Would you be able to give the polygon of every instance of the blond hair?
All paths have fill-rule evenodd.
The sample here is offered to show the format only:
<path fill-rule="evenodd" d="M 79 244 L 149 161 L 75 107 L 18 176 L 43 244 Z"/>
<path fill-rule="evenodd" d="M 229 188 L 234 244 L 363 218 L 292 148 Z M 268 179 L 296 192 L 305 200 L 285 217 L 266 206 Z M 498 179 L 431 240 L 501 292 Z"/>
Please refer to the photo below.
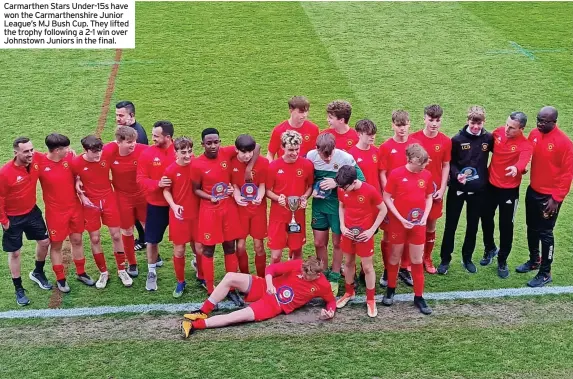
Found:
<path fill-rule="evenodd" d="M 428 162 L 429 158 L 427 151 L 419 144 L 415 143 L 410 145 L 406 149 L 406 153 L 408 161 L 413 163 L 424 164 Z"/>
<path fill-rule="evenodd" d="M 138 135 L 136 130 L 129 126 L 118 126 L 116 129 L 115 134 L 115 138 L 117 142 L 127 141 L 131 141 L 136 140 Z"/>
<path fill-rule="evenodd" d="M 284 132 L 283 132 L 281 136 L 281 143 L 283 148 L 287 146 L 300 146 L 302 143 L 302 136 L 299 132 L 292 130 L 288 130 Z"/>
<path fill-rule="evenodd" d="M 476 105 L 469 108 L 467 118 L 468 121 L 478 122 L 482 122 L 485 121 L 486 116 L 484 108 Z"/>
<path fill-rule="evenodd" d="M 406 125 L 410 123 L 409 114 L 407 111 L 403 110 L 396 110 L 392 112 L 392 123 L 397 126 L 402 126 Z"/>
<path fill-rule="evenodd" d="M 320 261 L 316 256 L 312 256 L 303 261 L 302 266 L 302 272 L 304 277 L 309 278 L 313 280 L 319 276 L 324 270 L 324 266 L 322 261 Z"/>

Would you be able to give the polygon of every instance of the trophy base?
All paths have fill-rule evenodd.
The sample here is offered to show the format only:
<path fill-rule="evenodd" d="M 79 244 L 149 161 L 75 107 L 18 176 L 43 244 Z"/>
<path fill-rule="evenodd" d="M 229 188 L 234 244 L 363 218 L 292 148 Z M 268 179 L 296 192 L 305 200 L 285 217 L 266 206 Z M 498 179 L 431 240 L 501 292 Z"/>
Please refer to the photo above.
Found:
<path fill-rule="evenodd" d="M 300 233 L 301 231 L 301 225 L 299 224 L 288 224 L 286 228 L 288 234 L 296 233 Z"/>

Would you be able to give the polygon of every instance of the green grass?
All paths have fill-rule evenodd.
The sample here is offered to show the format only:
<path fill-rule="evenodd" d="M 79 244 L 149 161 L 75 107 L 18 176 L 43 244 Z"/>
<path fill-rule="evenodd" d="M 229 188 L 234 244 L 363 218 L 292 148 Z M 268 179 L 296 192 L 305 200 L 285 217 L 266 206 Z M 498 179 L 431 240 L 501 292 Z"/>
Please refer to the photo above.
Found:
<path fill-rule="evenodd" d="M 561 128 L 573 135 L 573 74 L 572 53 L 573 3 L 232 3 L 142 2 L 137 5 L 136 49 L 124 51 L 112 103 L 129 98 L 137 105 L 137 118 L 149 132 L 154 121 L 167 118 L 174 123 L 177 135 L 188 135 L 198 142 L 201 129 L 213 126 L 219 128 L 224 144 L 232 144 L 237 133 L 249 132 L 265 146 L 273 126 L 288 117 L 286 102 L 291 95 L 304 94 L 311 100 L 310 119 L 326 128 L 325 106 L 331 99 L 348 99 L 355 109 L 350 124 L 368 116 L 378 124 L 378 144 L 390 136 L 390 113 L 399 107 L 410 111 L 413 131 L 422 127 L 422 107 L 435 101 L 445 107 L 444 132 L 452 136 L 464 123 L 465 110 L 474 103 L 486 106 L 488 130 L 502 124 L 510 111 L 521 110 L 529 114 L 531 129 L 538 108 L 549 103 L 559 108 Z M 114 50 L 57 51 L 49 50 L 5 50 L 0 57 L 0 80 L 3 84 L 0 102 L 4 141 L 0 156 L 3 161 L 11 157 L 11 141 L 20 134 L 28 134 L 41 151 L 45 135 L 54 130 L 69 135 L 79 152 L 79 138 L 94 132 L 105 90 Z M 147 293 L 140 277 L 131 289 L 123 289 L 115 277 L 104 291 L 84 287 L 72 280 L 72 293 L 64 297 L 63 307 L 170 302 L 174 281 L 169 242 L 161 247 L 167 265 L 159 271 L 159 292 Z M 455 263 L 447 277 L 427 277 L 427 291 L 471 290 L 522 286 L 529 277 L 512 274 L 508 280 L 498 279 L 492 266 L 470 277 Z M 556 229 L 556 250 L 553 274 L 555 285 L 573 285 L 571 256 L 567 249 L 573 242 L 570 231 L 573 209 L 566 199 Z M 508 264 L 513 268 L 527 258 L 524 206 L 520 205 L 516 226 L 514 248 Z M 5 264 L 0 267 L 0 310 L 16 309 L 8 270 Z M 492 52 L 511 49 L 510 40 L 527 49 L 562 49 L 556 52 L 535 53 L 535 61 L 521 54 L 496 54 Z M 47 308 L 49 295 L 24 279 L 34 308 Z M 23 276 L 33 267 L 33 244 L 26 243 L 23 254 Z M 179 302 L 200 301 L 205 294 L 194 286 Z M 112 139 L 114 118 L 110 111 L 103 135 L 104 140 Z M 458 231 L 454 262 L 458 261 L 464 227 L 463 218 Z M 104 230 L 104 244 L 110 267 L 114 267 L 109 240 Z M 97 275 L 88 249 L 88 273 Z M 218 278 L 223 274 L 222 259 L 217 260 Z M 314 253 L 310 237 L 304 254 Z M 482 244 L 478 242 L 476 256 L 481 255 Z M 139 255 L 143 273 L 146 261 Z M 439 254 L 440 238 L 438 238 L 435 257 Z M 527 176 L 522 186 L 523 196 L 528 180 Z M 196 142 L 196 153 L 202 150 Z"/>

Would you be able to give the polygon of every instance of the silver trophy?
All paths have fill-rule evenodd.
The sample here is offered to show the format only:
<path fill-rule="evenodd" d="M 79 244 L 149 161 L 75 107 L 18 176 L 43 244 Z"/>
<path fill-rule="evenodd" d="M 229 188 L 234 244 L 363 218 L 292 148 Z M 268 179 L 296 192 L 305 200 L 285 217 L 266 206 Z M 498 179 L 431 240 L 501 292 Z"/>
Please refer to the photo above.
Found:
<path fill-rule="evenodd" d="M 301 231 L 301 225 L 296 222 L 295 217 L 295 213 L 300 207 L 301 202 L 301 198 L 298 196 L 290 196 L 288 197 L 287 198 L 287 205 L 290 210 L 291 210 L 292 214 L 292 218 L 290 222 L 287 226 L 287 232 L 290 233 L 300 233 Z"/>

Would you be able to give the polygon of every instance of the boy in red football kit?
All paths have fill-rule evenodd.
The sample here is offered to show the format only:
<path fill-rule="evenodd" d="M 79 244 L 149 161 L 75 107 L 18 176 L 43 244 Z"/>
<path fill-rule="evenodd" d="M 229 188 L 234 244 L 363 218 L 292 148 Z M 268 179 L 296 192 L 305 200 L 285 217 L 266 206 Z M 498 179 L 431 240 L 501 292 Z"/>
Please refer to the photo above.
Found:
<path fill-rule="evenodd" d="M 411 258 L 414 290 L 414 304 L 424 314 L 430 314 L 432 311 L 423 298 L 424 282 L 423 254 L 426 230 L 426 224 L 433 201 L 432 195 L 434 191 L 433 186 L 432 174 L 424 169 L 428 162 L 429 156 L 422 146 L 416 143 L 406 147 L 407 164 L 392 171 L 385 186 L 383 197 L 390 212 L 390 223 L 388 228 L 390 236 L 391 253 L 388 259 L 388 284 L 386 294 L 383 299 L 383 305 L 392 306 L 396 285 L 398 265 L 403 254 L 405 244 L 409 244 L 409 253 Z"/>
<path fill-rule="evenodd" d="M 266 195 L 271 201 L 268 231 L 268 246 L 271 250 L 271 259 L 272 263 L 280 262 L 283 249 L 287 247 L 292 251 L 294 259 L 300 259 L 302 255 L 302 248 L 306 241 L 306 226 L 305 210 L 307 206 L 307 200 L 311 193 L 314 176 L 314 167 L 311 161 L 299 156 L 302 137 L 297 131 L 285 131 L 281 137 L 282 147 L 285 152 L 283 157 L 270 163 L 268 173 L 266 187 Z M 291 225 L 293 213 L 289 208 L 288 197 L 298 201 L 298 207 L 294 212 L 294 218 L 295 224 Z M 293 206 L 297 205 L 294 201 Z"/>
<path fill-rule="evenodd" d="M 394 135 L 383 143 L 379 148 L 379 154 L 378 158 L 380 174 L 380 178 L 382 190 L 384 190 L 387 182 L 388 177 L 393 170 L 399 167 L 403 167 L 407 162 L 405 151 L 407 147 L 413 143 L 417 142 L 409 133 L 410 121 L 408 112 L 401 110 L 397 110 L 392 113 L 392 127 Z M 408 266 L 410 266 L 410 256 L 407 251 L 406 247 L 400 263 L 399 277 L 406 285 L 411 286 L 413 285 L 411 274 L 408 270 Z M 385 231 L 381 244 L 381 249 L 385 266 L 387 262 L 390 251 L 388 234 Z M 385 287 L 387 283 L 387 270 L 385 269 L 380 281 L 380 285 Z"/>
<path fill-rule="evenodd" d="M 193 187 L 194 192 L 200 199 L 199 218 L 200 222 L 198 227 L 197 240 L 203 247 L 203 254 L 201 261 L 208 294 L 211 294 L 214 288 L 214 263 L 213 258 L 216 245 L 222 244 L 225 260 L 225 268 L 227 272 L 237 272 L 238 264 L 236 253 L 236 240 L 243 236 L 243 229 L 239 218 L 237 206 L 233 200 L 228 198 L 233 195 L 233 187 L 231 183 L 231 160 L 236 154 L 235 146 L 220 147 L 221 141 L 217 129 L 209 128 L 202 131 L 202 144 L 205 153 L 193 160 L 191 164 Z M 247 166 L 245 172 L 246 179 L 252 181 L 251 172 L 260 152 L 260 146 L 256 144 L 254 156 Z M 231 301 L 238 305 L 243 305 L 242 300 L 235 291 L 231 291 L 228 296 Z"/>
<path fill-rule="evenodd" d="M 176 161 L 169 166 L 165 171 L 164 175 L 171 180 L 171 186 L 164 188 L 163 192 L 166 200 L 170 207 L 169 218 L 169 240 L 174 244 L 173 257 L 173 262 L 177 283 L 176 287 L 173 293 L 173 298 L 178 298 L 182 296 L 186 286 L 185 275 L 185 246 L 188 242 L 194 251 L 198 218 L 199 200 L 192 190 L 191 170 L 190 165 L 193 152 L 193 143 L 188 137 L 177 137 L 174 142 L 174 146 L 176 153 Z M 198 262 L 201 262 L 201 256 L 197 254 Z"/>
<path fill-rule="evenodd" d="M 367 183 L 373 186 L 380 194 L 382 193 L 381 188 L 378 164 L 378 148 L 374 146 L 377 131 L 377 127 L 373 121 L 366 119 L 358 121 L 355 126 L 355 129 L 358 135 L 358 143 L 348 151 L 355 159 L 357 164 L 360 168 L 364 175 Z"/>
<path fill-rule="evenodd" d="M 336 140 L 335 147 L 338 149 L 345 151 L 349 151 L 358 141 L 358 137 L 357 132 L 348 125 L 352 112 L 352 107 L 349 102 L 342 100 L 335 100 L 328 104 L 326 109 L 327 115 L 327 121 L 329 125 L 329 129 L 324 130 L 320 133 L 330 133 L 334 135 Z"/>
<path fill-rule="evenodd" d="M 332 294 L 329 282 L 322 273 L 324 266 L 315 256 L 303 261 L 299 259 L 281 263 L 272 264 L 267 267 L 265 278 L 239 273 L 227 273 L 223 280 L 199 310 L 184 315 L 185 319 L 181 325 L 183 337 L 187 338 L 196 330 L 221 327 L 238 323 L 267 320 L 283 313 L 288 314 L 303 306 L 315 297 L 321 297 L 326 303 L 326 307 L 321 310 L 320 318 L 324 320 L 333 318 L 336 310 L 336 300 Z M 245 300 L 252 303 L 247 307 L 231 313 L 208 318 L 208 314 L 213 310 L 217 303 L 223 299 L 228 291 L 234 287 L 247 294 Z"/>
<path fill-rule="evenodd" d="M 58 289 L 65 293 L 71 292 L 66 279 L 62 251 L 63 241 L 69 236 L 72 257 L 76 268 L 77 279 L 88 286 L 92 286 L 96 283 L 85 273 L 85 259 L 83 245 L 84 218 L 83 209 L 75 190 L 75 180 L 72 171 L 73 152 L 69 151 L 70 141 L 65 135 L 53 133 L 46 137 L 45 142 L 49 152 L 45 155 L 37 153 L 39 157 L 39 175 L 45 207 L 45 216 L 50 239 L 50 256 L 53 270 L 56 276 Z"/>
<path fill-rule="evenodd" d="M 90 135 L 80 140 L 85 151 L 82 155 L 75 157 L 72 162 L 72 170 L 76 178 L 76 188 L 81 190 L 78 194 L 82 203 L 86 229 L 90 237 L 90 243 L 95 262 L 100 272 L 100 276 L 95 287 L 101 289 L 106 287 L 109 276 L 101 242 L 100 228 L 102 224 L 107 226 L 111 237 L 119 276 L 124 286 L 129 287 L 133 282 L 125 269 L 125 255 L 123 251 L 120 228 L 120 217 L 116 197 L 113 191 L 110 178 L 110 166 L 111 162 L 109 154 L 102 154 L 103 144 L 100 138 Z"/>
<path fill-rule="evenodd" d="M 156 268 L 162 266 L 163 262 L 159 255 L 159 244 L 163 239 L 164 234 L 169 222 L 169 206 L 163 195 L 163 189 L 171 185 L 171 180 L 164 176 L 165 169 L 175 161 L 175 152 L 173 144 L 174 125 L 169 121 L 164 120 L 155 122 L 152 131 L 152 137 L 154 145 L 146 149 L 140 156 L 137 166 L 136 182 L 145 191 L 147 204 L 145 237 L 148 266 L 148 272 L 146 282 L 146 291 L 157 291 L 157 277 Z"/>
<path fill-rule="evenodd" d="M 356 168 L 348 165 L 340 167 L 335 179 L 338 186 L 339 212 L 342 236 L 341 241 L 341 247 L 345 257 L 345 293 L 337 302 L 337 308 L 343 308 L 355 295 L 354 279 L 356 267 L 355 258 L 360 257 L 365 276 L 367 304 L 367 313 L 369 317 L 377 317 L 377 310 L 374 297 L 376 281 L 375 272 L 373 264 L 374 246 L 374 234 L 382 222 L 388 211 L 379 191 L 369 184 L 358 180 Z"/>
<path fill-rule="evenodd" d="M 253 239 L 253 245 L 255 253 L 255 264 L 257 275 L 264 277 L 266 262 L 266 253 L 264 245 L 264 239 L 267 235 L 267 204 L 265 195 L 266 191 L 266 181 L 269 162 L 265 159 L 257 159 L 252 171 L 253 183 L 257 188 L 257 192 L 245 182 L 245 170 L 247 165 L 253 158 L 256 142 L 252 136 L 244 134 L 237 137 L 235 144 L 237 155 L 231 161 L 232 174 L 231 181 L 234 188 L 233 196 L 239 207 L 239 217 L 245 233 L 243 238 L 239 238 L 237 242 L 237 254 L 240 272 L 249 274 L 249 258 L 246 249 L 246 238 L 249 234 Z"/>
<path fill-rule="evenodd" d="M 430 274 L 435 274 L 437 271 L 432 262 L 432 254 L 435 242 L 435 238 L 437 221 L 442 215 L 444 194 L 447 188 L 449 174 L 451 155 L 451 139 L 440 131 L 443 112 L 442 108 L 435 104 L 425 107 L 424 112 L 424 129 L 412 134 L 412 137 L 418 141 L 424 148 L 429 156 L 429 162 L 426 168 L 432 175 L 434 192 L 432 208 L 428 216 L 426 227 L 426 239 L 424 249 L 424 259 L 423 259 L 425 270 Z"/>
<path fill-rule="evenodd" d="M 267 158 L 271 163 L 276 157 L 281 158 L 284 154 L 281 145 L 281 134 L 288 130 L 294 130 L 300 133 L 303 137 L 303 142 L 301 146 L 301 155 L 304 157 L 311 150 L 315 148 L 316 140 L 319 133 L 319 129 L 317 125 L 307 120 L 310 104 L 307 98 L 303 96 L 293 96 L 288 102 L 290 117 L 275 127 L 272 132 L 268 147 Z"/>
<path fill-rule="evenodd" d="M 116 128 L 115 137 L 116 141 L 109 143 L 105 145 L 103 151 L 110 156 L 112 178 L 112 182 L 117 199 L 117 203 L 119 208 L 120 220 L 121 236 L 128 264 L 127 273 L 132 277 L 138 277 L 137 260 L 135 254 L 134 225 L 138 220 L 144 229 L 145 225 L 147 204 L 145 200 L 145 193 L 143 189 L 139 187 L 136 180 L 137 170 L 137 163 L 141 155 L 149 146 L 136 143 L 138 136 L 136 130 L 129 126 L 120 126 Z"/>

